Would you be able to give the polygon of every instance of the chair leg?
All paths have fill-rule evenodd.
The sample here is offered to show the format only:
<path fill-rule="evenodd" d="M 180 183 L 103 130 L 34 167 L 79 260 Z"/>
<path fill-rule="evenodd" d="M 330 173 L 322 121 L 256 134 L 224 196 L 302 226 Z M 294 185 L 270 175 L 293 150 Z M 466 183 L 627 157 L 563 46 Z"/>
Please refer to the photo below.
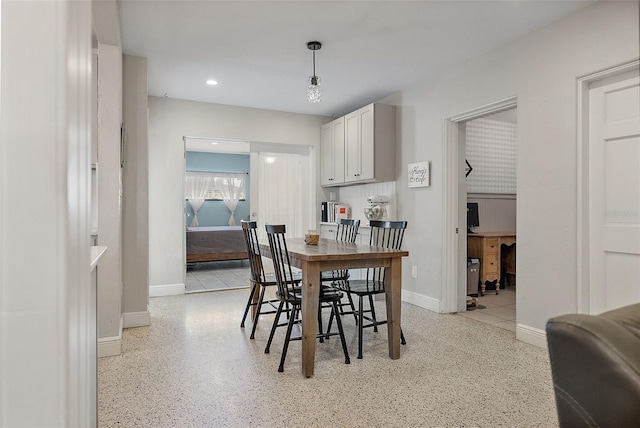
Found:
<path fill-rule="evenodd" d="M 334 316 L 334 311 L 332 310 L 329 318 L 327 330 L 327 333 L 330 333 L 333 320 Z M 336 314 L 336 318 L 338 317 Z"/>
<path fill-rule="evenodd" d="M 401 330 L 401 343 L 402 345 L 406 345 L 406 343 L 404 335 L 402 329 Z"/>
<path fill-rule="evenodd" d="M 250 339 L 254 339 L 255 335 L 255 333 L 258 321 L 261 311 L 265 292 L 267 287 L 261 286 L 261 289 L 259 297 L 257 304 L 257 308 L 253 322 L 252 331 L 250 337 Z"/>
<path fill-rule="evenodd" d="M 274 321 L 271 330 L 269 338 L 265 349 L 265 353 L 269 354 L 270 350 L 270 346 L 275 333 L 282 310 L 284 304 L 285 303 L 281 301 L 276 312 Z"/>
<path fill-rule="evenodd" d="M 319 334 L 323 335 L 322 316 L 322 305 L 321 302 L 318 306 L 318 330 Z M 324 337 L 320 336 L 319 342 L 322 343 L 324 343 Z"/>
<path fill-rule="evenodd" d="M 362 359 L 363 358 L 362 353 L 362 347 L 363 325 L 363 296 L 359 296 L 358 320 L 358 354 L 357 359 Z"/>
<path fill-rule="evenodd" d="M 356 323 L 357 325 L 358 319 L 354 303 L 350 293 L 346 293 L 353 316 Z"/>
<path fill-rule="evenodd" d="M 353 314 L 356 325 L 358 324 L 358 318 L 354 303 L 350 293 L 345 292 L 345 293 L 347 297 L 349 306 L 350 306 L 351 310 L 351 314 Z M 339 308 L 339 312 L 342 316 L 346 313 L 342 307 L 348 303 L 346 303 L 339 302 L 338 304 Z M 333 311 L 329 319 L 328 327 L 327 331 L 328 333 L 331 329 L 333 317 Z"/>
<path fill-rule="evenodd" d="M 293 305 L 293 313 L 288 322 L 286 335 L 282 353 L 279 367 L 277 372 L 283 372 L 284 368 L 284 364 L 288 347 L 290 340 L 293 324 L 295 323 L 296 313 L 298 310 L 297 306 Z"/>
<path fill-rule="evenodd" d="M 258 283 L 254 282 L 252 287 L 246 307 L 242 318 L 241 325 L 240 323 L 241 328 L 244 328 L 246 318 L 248 314 L 248 312 L 251 306 L 253 306 L 253 298 L 256 291 L 257 284 Z"/>
<path fill-rule="evenodd" d="M 372 295 L 369 295 L 369 299 L 370 307 L 372 318 L 374 325 L 374 332 L 378 332 L 377 321 L 375 314 L 374 304 L 373 297 Z"/>
<path fill-rule="evenodd" d="M 347 347 L 342 325 L 341 318 L 338 307 L 338 303 L 334 301 L 333 303 L 332 316 L 334 312 L 335 314 L 336 322 L 338 329 L 345 357 L 345 364 L 350 364 L 350 360 Z"/>

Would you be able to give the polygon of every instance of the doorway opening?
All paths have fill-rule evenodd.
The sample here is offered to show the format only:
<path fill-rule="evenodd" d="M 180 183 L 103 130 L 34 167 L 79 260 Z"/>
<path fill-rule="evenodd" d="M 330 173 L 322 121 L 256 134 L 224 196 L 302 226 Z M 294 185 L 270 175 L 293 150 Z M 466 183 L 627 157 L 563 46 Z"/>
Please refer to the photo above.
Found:
<path fill-rule="evenodd" d="M 202 137 L 183 137 L 185 153 L 184 160 L 184 228 L 185 292 L 189 293 L 246 288 L 250 285 L 245 240 L 239 223 L 243 220 L 257 221 L 259 230 L 264 230 L 264 224 L 287 224 L 287 232 L 295 236 L 303 236 L 311 224 L 315 224 L 314 194 L 312 190 L 315 185 L 313 150 L 308 146 L 237 141 Z"/>
<path fill-rule="evenodd" d="M 445 120 L 444 174 L 443 199 L 444 210 L 443 223 L 443 274 L 442 295 L 440 312 L 467 312 L 467 294 L 476 294 L 468 291 L 468 259 L 467 206 L 469 202 L 478 204 L 480 225 L 473 225 L 474 238 L 481 238 L 479 232 L 486 232 L 484 244 L 499 245 L 500 237 L 504 236 L 504 243 L 512 245 L 516 238 L 517 182 L 515 139 L 517 132 L 517 101 L 515 97 L 484 106 L 452 117 Z M 515 316 L 516 304 L 514 286 L 509 292 L 512 300 L 508 303 L 507 292 L 498 288 L 497 296 L 495 287 L 506 285 L 510 280 L 515 286 L 515 256 L 513 261 L 512 272 L 503 272 L 499 248 L 494 247 L 488 252 L 472 257 L 479 260 L 478 283 L 486 286 L 485 295 L 499 301 L 490 305 L 510 306 L 504 310 L 500 310 L 490 316 L 487 311 L 480 317 L 503 328 L 515 331 Z M 474 142 L 475 158 L 467 162 L 469 155 L 466 150 L 468 138 L 477 139 L 478 135 L 485 140 L 481 145 Z M 510 143 L 497 141 L 504 138 L 503 132 L 512 136 Z M 493 132 L 484 131 L 482 126 L 497 127 Z M 509 166 L 503 165 L 502 157 L 509 158 Z M 489 232 L 498 233 L 497 242 Z M 483 260 L 488 263 L 483 276 Z M 475 173 L 473 184 L 468 177 Z M 499 147 L 508 144 L 511 148 Z M 477 294 L 482 294 L 480 285 Z M 507 180 L 503 180 L 508 169 Z M 501 311 L 501 317 L 494 316 Z"/>
<path fill-rule="evenodd" d="M 467 221 L 460 229 L 467 232 L 466 295 L 466 310 L 461 315 L 514 332 L 516 328 L 516 262 L 517 178 L 517 108 L 511 108 L 460 123 L 459 145 L 465 154 L 465 171 L 466 203 L 460 208 L 466 213 Z"/>

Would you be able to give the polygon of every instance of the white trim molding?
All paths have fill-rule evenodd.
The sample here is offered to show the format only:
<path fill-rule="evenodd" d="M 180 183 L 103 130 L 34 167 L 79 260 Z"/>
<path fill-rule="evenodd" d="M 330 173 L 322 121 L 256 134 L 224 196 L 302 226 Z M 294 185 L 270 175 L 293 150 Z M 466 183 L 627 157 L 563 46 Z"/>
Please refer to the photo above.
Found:
<path fill-rule="evenodd" d="M 546 331 L 539 329 L 526 325 L 518 323 L 516 327 L 516 338 L 521 341 L 532 345 L 540 348 L 547 349 Z"/>
<path fill-rule="evenodd" d="M 443 124 L 443 139 L 444 143 L 443 152 L 443 212 L 442 280 L 441 299 L 438 312 L 445 313 L 453 313 L 458 312 L 459 289 L 458 266 L 458 214 L 458 172 L 458 153 L 458 124 L 451 120 L 444 119 Z"/>
<path fill-rule="evenodd" d="M 435 312 L 440 312 L 440 307 L 441 301 L 430 297 L 413 292 L 402 289 L 402 301 L 406 302 L 425 309 Z"/>
<path fill-rule="evenodd" d="M 182 295 L 186 293 L 186 288 L 184 283 L 180 284 L 157 285 L 149 286 L 149 297 L 159 297 L 177 295 Z"/>
<path fill-rule="evenodd" d="M 124 313 L 122 314 L 123 320 L 123 327 L 126 328 L 149 326 L 150 324 L 150 314 L 148 310 L 144 311 Z"/>
<path fill-rule="evenodd" d="M 119 333 L 117 336 L 98 338 L 98 358 L 110 356 L 121 355 L 122 345 L 123 327 L 124 321 L 121 315 L 119 326 Z"/>
<path fill-rule="evenodd" d="M 98 358 L 120 355 L 122 347 L 122 335 L 118 336 L 108 337 L 98 339 Z"/>

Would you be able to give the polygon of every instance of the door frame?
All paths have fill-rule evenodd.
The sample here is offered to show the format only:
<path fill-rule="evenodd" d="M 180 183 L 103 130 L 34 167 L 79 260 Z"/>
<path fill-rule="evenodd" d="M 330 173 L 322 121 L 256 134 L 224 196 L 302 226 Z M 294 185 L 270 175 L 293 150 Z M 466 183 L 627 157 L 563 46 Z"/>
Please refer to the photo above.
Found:
<path fill-rule="evenodd" d="M 577 181 L 577 269 L 576 273 L 577 287 L 577 313 L 589 313 L 590 276 L 589 255 L 590 240 L 589 229 L 589 140 L 590 136 L 589 129 L 589 98 L 590 86 L 597 81 L 635 70 L 640 69 L 640 59 L 631 62 L 596 72 L 577 79 Z"/>
<path fill-rule="evenodd" d="M 466 198 L 466 186 L 460 184 L 460 178 L 461 166 L 459 161 L 460 147 L 459 128 L 464 122 L 501 111 L 517 107 L 517 96 L 507 98 L 443 119 L 443 224 L 442 269 L 442 285 L 440 305 L 440 313 L 460 312 L 466 310 L 466 263 L 460 263 L 463 258 L 459 251 L 462 249 L 466 260 L 466 250 L 467 230 L 466 225 L 459 224 L 460 206 L 460 198 Z"/>

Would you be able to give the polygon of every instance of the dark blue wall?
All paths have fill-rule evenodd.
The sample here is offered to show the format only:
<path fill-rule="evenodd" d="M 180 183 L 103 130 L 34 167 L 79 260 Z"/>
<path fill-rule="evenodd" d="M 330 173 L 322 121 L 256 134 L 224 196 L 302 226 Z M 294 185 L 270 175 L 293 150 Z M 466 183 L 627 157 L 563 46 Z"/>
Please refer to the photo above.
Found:
<path fill-rule="evenodd" d="M 240 225 L 240 219 L 248 220 L 250 209 L 249 205 L 250 189 L 249 177 L 250 167 L 250 155 L 227 154 L 196 152 L 186 152 L 186 171 L 199 171 L 233 173 L 246 173 L 245 186 L 245 194 L 246 200 L 239 201 L 235 213 L 236 224 Z M 198 216 L 198 222 L 200 226 L 224 226 L 228 225 L 230 213 L 223 201 L 205 201 L 199 211 Z M 187 212 L 186 225 L 189 226 L 193 217 L 193 211 L 188 203 L 186 204 Z"/>

